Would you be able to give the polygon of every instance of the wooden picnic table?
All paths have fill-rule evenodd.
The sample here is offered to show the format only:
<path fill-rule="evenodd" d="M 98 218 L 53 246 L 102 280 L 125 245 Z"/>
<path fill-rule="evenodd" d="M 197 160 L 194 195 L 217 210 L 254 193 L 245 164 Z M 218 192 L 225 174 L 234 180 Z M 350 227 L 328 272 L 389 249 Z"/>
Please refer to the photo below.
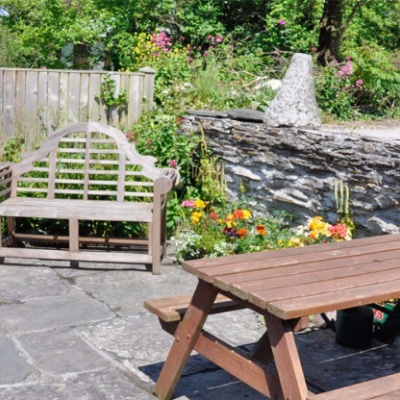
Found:
<path fill-rule="evenodd" d="M 400 398 L 400 373 L 391 376 L 315 395 L 308 390 L 294 337 L 294 332 L 302 317 L 379 302 L 400 296 L 400 239 L 398 235 L 387 235 L 344 242 L 323 244 L 298 248 L 183 262 L 182 268 L 198 277 L 198 284 L 182 320 L 174 331 L 175 339 L 154 390 L 159 399 L 167 399 L 171 397 L 190 354 L 194 349 L 241 380 L 272 399 L 306 400 L 391 399 Z M 221 294 L 244 307 L 254 310 L 265 317 L 267 332 L 261 338 L 250 355 L 243 354 L 204 330 L 203 326 L 217 298 Z M 278 376 L 266 371 L 266 367 L 274 359 Z"/>

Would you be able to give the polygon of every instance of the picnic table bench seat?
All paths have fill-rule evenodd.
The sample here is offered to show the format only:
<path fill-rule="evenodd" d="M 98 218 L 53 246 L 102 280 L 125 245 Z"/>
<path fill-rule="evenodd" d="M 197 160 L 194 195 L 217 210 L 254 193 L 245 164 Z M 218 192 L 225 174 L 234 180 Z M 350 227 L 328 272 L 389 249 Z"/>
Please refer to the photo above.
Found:
<path fill-rule="evenodd" d="M 92 122 L 84 122 L 71 124 L 51 134 L 38 150 L 23 154 L 21 163 L 3 163 L 0 168 L 0 217 L 7 217 L 8 236 L 0 241 L 0 258 L 10 257 L 50 259 L 77 261 L 135 263 L 151 265 L 153 274 L 160 274 L 160 265 L 166 249 L 166 208 L 167 194 L 179 181 L 179 173 L 176 169 L 155 167 L 156 158 L 140 155 L 120 130 L 104 124 Z M 148 237 L 143 239 L 104 237 L 87 237 L 79 235 L 79 224 L 81 220 L 92 221 L 115 221 L 144 223 L 148 225 Z M 17 231 L 16 218 L 40 218 L 69 220 L 69 235 L 53 234 L 30 234 Z M 54 249 L 39 247 L 20 248 L 14 247 L 21 241 L 36 243 L 68 244 L 68 248 Z M 83 249 L 83 245 L 100 244 L 107 247 L 107 253 L 96 249 Z M 116 246 L 131 246 L 129 251 L 115 251 Z M 137 246 L 138 251 L 131 252 L 132 246 Z"/>

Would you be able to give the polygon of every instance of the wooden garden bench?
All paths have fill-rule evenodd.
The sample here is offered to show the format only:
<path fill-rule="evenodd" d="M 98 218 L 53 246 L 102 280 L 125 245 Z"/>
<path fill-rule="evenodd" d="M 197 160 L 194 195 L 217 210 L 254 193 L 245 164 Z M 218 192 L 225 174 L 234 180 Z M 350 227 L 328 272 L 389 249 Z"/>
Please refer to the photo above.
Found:
<path fill-rule="evenodd" d="M 176 169 L 155 167 L 156 158 L 140 155 L 120 130 L 103 124 L 91 122 L 71 124 L 53 133 L 38 150 L 24 154 L 20 163 L 0 165 L 0 216 L 7 218 L 8 236 L 0 241 L 0 258 L 9 257 L 50 259 L 76 261 L 151 264 L 153 274 L 160 274 L 160 264 L 166 250 L 166 208 L 167 194 L 179 181 L 179 174 Z M 129 238 L 101 237 L 84 237 L 79 234 L 79 224 L 81 220 L 92 221 L 121 221 L 129 223 L 135 222 L 148 224 L 148 237 L 142 240 Z M 69 220 L 69 234 L 29 234 L 17 231 L 16 218 L 39 218 Z M 54 244 L 67 243 L 69 248 L 53 249 L 41 247 L 18 248 L 14 246 L 22 240 L 29 243 L 43 242 Z M 98 251 L 98 247 L 90 248 L 90 244 L 102 244 L 108 251 Z M 131 246 L 125 251 L 116 251 L 118 246 Z M 141 251 L 131 252 L 133 246 L 138 246 Z M 143 253 L 142 246 L 148 251 Z"/>

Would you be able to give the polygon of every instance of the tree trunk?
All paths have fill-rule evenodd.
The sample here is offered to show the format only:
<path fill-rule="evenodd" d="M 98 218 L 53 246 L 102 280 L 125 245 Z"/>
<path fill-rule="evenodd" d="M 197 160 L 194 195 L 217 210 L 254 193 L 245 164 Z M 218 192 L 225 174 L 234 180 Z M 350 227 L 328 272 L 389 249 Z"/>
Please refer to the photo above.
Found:
<path fill-rule="evenodd" d="M 318 50 L 318 62 L 325 66 L 332 58 L 339 59 L 340 42 L 342 35 L 341 31 L 343 15 L 341 0 L 325 0 L 324 5 L 323 14 L 320 23 L 319 41 Z"/>

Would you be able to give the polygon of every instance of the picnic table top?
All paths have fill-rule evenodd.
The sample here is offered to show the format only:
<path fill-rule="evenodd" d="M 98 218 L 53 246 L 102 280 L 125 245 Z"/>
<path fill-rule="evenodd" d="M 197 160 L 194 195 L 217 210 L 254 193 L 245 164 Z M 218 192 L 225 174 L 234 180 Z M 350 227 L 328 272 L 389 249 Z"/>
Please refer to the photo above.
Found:
<path fill-rule="evenodd" d="M 229 293 L 284 320 L 315 314 L 369 304 L 394 298 L 400 297 L 400 236 L 395 234 L 351 240 L 346 242 L 320 244 L 297 248 L 189 261 L 182 263 L 183 269 L 195 275 L 200 279 L 213 285 L 229 295 Z"/>

